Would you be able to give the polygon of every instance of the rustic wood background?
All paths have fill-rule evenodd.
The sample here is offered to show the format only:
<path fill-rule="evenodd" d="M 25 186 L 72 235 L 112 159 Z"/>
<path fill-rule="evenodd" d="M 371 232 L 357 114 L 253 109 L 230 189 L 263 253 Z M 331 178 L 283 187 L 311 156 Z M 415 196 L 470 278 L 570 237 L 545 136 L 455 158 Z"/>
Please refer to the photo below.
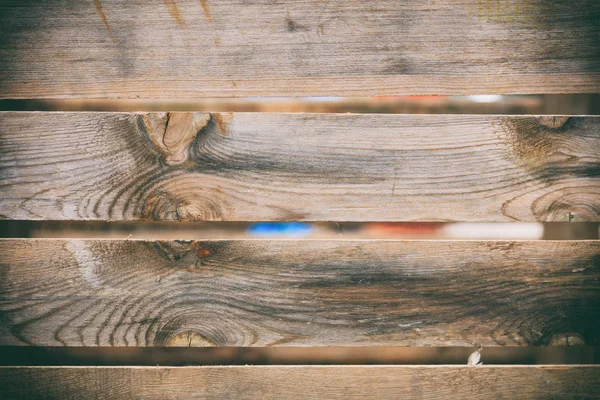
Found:
<path fill-rule="evenodd" d="M 357 115 L 201 112 L 137 113 L 1 113 L 0 118 L 0 218 L 17 220 L 336 221 L 481 221 L 600 222 L 600 119 L 591 116 Z M 203 346 L 552 346 L 573 343 L 597 346 L 600 336 L 600 241 L 523 241 L 249 240 L 170 241 L 148 240 L 0 239 L 0 346 L 168 347 Z M 5 0 L 0 2 L 0 99 L 179 99 L 263 96 L 349 96 L 600 93 L 600 2 L 593 0 L 460 1 L 197 0 Z M 600 367 L 585 365 L 513 366 L 181 367 L 0 367 L 0 398 L 289 398 L 294 399 L 345 398 L 594 398 L 600 393 Z"/>

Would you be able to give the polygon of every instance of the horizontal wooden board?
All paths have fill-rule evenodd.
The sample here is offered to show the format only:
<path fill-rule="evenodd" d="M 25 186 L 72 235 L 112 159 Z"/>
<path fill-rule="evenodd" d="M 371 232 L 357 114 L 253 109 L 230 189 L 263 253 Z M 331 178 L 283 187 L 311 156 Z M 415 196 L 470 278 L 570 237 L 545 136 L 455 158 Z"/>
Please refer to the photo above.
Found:
<path fill-rule="evenodd" d="M 168 220 L 192 221 L 207 220 L 252 221 L 277 220 L 371 221 L 600 221 L 600 117 L 553 117 L 433 115 L 375 115 L 223 113 L 39 113 L 0 112 L 0 215 L 5 219 Z"/>
<path fill-rule="evenodd" d="M 317 399 L 478 399 L 592 399 L 600 393 L 600 366 L 550 366 L 480 366 L 476 367 L 456 366 L 293 366 L 187 367 L 0 367 L 0 395 L 3 399 L 42 398 L 63 399 L 80 398 L 99 399 L 108 398 L 131 399 Z"/>
<path fill-rule="evenodd" d="M 352 241 L 307 240 L 161 241 L 46 239 L 0 239 L 0 345 L 82 346 L 453 346 L 544 345 L 561 343 L 569 335 L 572 343 L 600 344 L 600 241 Z"/>
<path fill-rule="evenodd" d="M 0 6 L 0 98 L 98 97 L 125 98 L 168 98 L 259 96 L 355 96 L 421 94 L 568 93 L 600 93 L 600 3 L 595 0 L 496 1 L 466 0 L 438 0 L 423 3 L 391 0 L 365 1 L 227 0 L 132 0 L 125 3 L 118 0 L 81 1 L 77 0 L 4 0 Z"/>

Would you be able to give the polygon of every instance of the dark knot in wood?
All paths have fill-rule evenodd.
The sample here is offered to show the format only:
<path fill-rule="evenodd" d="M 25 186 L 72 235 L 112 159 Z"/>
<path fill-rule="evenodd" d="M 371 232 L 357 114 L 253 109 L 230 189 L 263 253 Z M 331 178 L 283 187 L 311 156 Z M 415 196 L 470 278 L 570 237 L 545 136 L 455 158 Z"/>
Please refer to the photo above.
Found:
<path fill-rule="evenodd" d="M 154 242 L 153 243 L 154 247 L 162 257 L 172 261 L 178 261 L 190 255 L 191 260 L 189 261 L 201 263 L 208 259 L 215 252 L 214 249 L 201 242 L 193 240 L 159 240 Z"/>
<path fill-rule="evenodd" d="M 560 128 L 566 124 L 570 117 L 568 116 L 539 116 L 541 117 L 537 117 L 538 122 L 542 125 L 548 128 L 552 129 L 556 129 Z"/>
<path fill-rule="evenodd" d="M 548 342 L 548 346 L 585 346 L 585 341 L 579 334 L 575 333 L 564 333 L 562 334 L 558 334 L 553 336 L 549 338 Z"/>

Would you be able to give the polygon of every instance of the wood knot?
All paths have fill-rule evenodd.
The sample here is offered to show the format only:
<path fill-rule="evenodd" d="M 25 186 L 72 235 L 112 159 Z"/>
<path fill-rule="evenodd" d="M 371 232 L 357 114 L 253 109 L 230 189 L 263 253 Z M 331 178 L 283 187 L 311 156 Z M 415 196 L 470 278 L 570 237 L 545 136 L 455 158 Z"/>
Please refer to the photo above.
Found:
<path fill-rule="evenodd" d="M 214 249 L 205 243 L 192 240 L 167 240 L 165 241 L 159 240 L 153 242 L 154 247 L 162 257 L 172 261 L 178 261 L 186 258 L 186 261 L 195 266 L 199 264 L 202 265 L 209 257 L 215 253 L 215 249 Z"/>
<path fill-rule="evenodd" d="M 584 346 L 585 342 L 579 334 L 575 333 L 565 333 L 559 334 L 553 336 L 549 338 L 548 342 L 548 346 Z"/>
<path fill-rule="evenodd" d="M 531 206 L 531 210 L 538 221 L 551 222 L 569 222 L 598 221 L 600 217 L 600 192 L 596 187 L 586 187 L 564 188 L 555 190 L 544 195 L 535 200 Z"/>
<path fill-rule="evenodd" d="M 229 124 L 232 120 L 234 115 L 233 113 L 212 113 L 212 117 L 217 128 L 218 134 L 225 137 L 229 135 Z"/>
<path fill-rule="evenodd" d="M 537 117 L 537 120 L 541 125 L 551 129 L 556 129 L 560 128 L 566 124 L 570 117 L 568 116 L 539 116 L 541 117 Z"/>
<path fill-rule="evenodd" d="M 141 202 L 142 204 L 137 212 L 140 218 L 161 221 L 167 220 L 180 221 L 195 221 L 222 220 L 221 204 L 218 201 L 203 197 L 195 196 L 194 191 L 190 190 L 179 193 L 176 195 L 167 190 L 161 189 L 150 192 Z"/>
<path fill-rule="evenodd" d="M 171 261 L 176 261 L 180 260 L 190 253 L 196 250 L 198 246 L 197 242 L 190 240 L 158 240 L 153 242 L 154 247 L 162 257 L 167 259 Z"/>
<path fill-rule="evenodd" d="M 197 252 L 197 257 L 201 260 L 202 260 L 212 254 L 212 252 L 211 250 L 207 248 L 201 247 Z"/>
<path fill-rule="evenodd" d="M 200 131 L 207 125 L 211 118 L 210 113 L 204 112 L 171 112 L 169 113 L 149 113 L 140 115 L 142 130 L 145 135 L 152 143 L 162 156 L 163 162 L 170 166 L 182 164 L 189 160 L 190 147 Z"/>
<path fill-rule="evenodd" d="M 196 332 L 192 331 L 186 331 L 177 334 L 170 339 L 166 344 L 166 346 L 171 347 L 216 347 L 216 344 L 212 341 Z"/>

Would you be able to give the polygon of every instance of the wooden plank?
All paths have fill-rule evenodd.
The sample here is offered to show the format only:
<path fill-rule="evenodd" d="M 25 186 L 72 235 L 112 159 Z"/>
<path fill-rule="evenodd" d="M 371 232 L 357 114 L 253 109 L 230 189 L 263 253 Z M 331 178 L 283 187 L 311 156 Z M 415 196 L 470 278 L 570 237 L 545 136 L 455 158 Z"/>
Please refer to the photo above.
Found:
<path fill-rule="evenodd" d="M 0 293 L 0 345 L 83 346 L 451 346 L 545 345 L 558 343 L 565 335 L 591 346 L 600 344 L 600 293 L 600 241 L 354 241 L 304 240 L 162 241 L 47 239 L 9 239 L 0 241 L 1 266 Z"/>
<path fill-rule="evenodd" d="M 54 97 L 171 98 L 258 96 L 353 96 L 425 94 L 556 93 L 600 93 L 600 4 L 594 0 L 561 0 L 490 2 L 475 0 L 437 0 L 424 3 L 392 0 L 333 2 L 329 1 L 261 0 L 248 1 L 198 0 L 159 1 L 77 0 L 6 0 L 1 3 L 0 46 L 0 96 L 4 98 L 49 98 Z"/>
<path fill-rule="evenodd" d="M 488 399 L 592 399 L 600 393 L 600 366 L 550 366 L 543 366 L 283 366 L 192 367 L 0 367 L 0 396 L 4 399 L 41 398 L 64 399 L 79 398 L 100 399 L 108 398 L 131 399 L 284 399 L 463 399 L 467 398 Z"/>
<path fill-rule="evenodd" d="M 34 113 L 0 112 L 0 215 L 9 219 L 162 220 L 198 221 L 203 220 L 255 221 L 272 220 L 397 221 L 600 221 L 600 117 L 551 117 L 435 115 L 381 115 L 214 113 Z"/>

